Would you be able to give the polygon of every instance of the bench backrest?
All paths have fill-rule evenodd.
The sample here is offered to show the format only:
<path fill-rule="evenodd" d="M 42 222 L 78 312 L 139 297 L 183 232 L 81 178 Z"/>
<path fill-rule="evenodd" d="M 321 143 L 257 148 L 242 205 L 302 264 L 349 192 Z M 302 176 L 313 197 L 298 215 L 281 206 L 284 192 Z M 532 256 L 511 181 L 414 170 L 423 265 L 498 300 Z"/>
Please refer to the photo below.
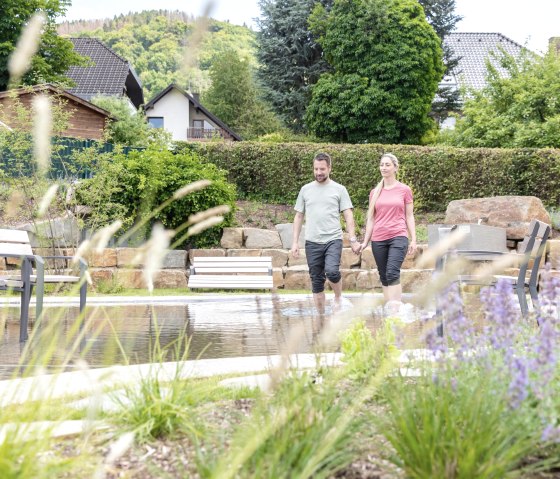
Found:
<path fill-rule="evenodd" d="M 0 254 L 15 255 L 31 255 L 33 254 L 29 238 L 27 231 L 7 229 L 0 229 Z"/>
<path fill-rule="evenodd" d="M 255 273 L 272 274 L 272 257 L 194 257 L 191 267 L 191 274 L 214 274 L 218 273 L 223 274 Z"/>
<path fill-rule="evenodd" d="M 528 234 L 522 242 L 519 248 L 519 253 L 525 255 L 526 259 L 520 266 L 519 280 L 525 278 L 531 259 L 533 262 L 529 281 L 530 285 L 536 286 L 540 264 L 545 250 L 547 241 L 551 231 L 550 225 L 537 220 L 532 220 L 529 226 Z"/>

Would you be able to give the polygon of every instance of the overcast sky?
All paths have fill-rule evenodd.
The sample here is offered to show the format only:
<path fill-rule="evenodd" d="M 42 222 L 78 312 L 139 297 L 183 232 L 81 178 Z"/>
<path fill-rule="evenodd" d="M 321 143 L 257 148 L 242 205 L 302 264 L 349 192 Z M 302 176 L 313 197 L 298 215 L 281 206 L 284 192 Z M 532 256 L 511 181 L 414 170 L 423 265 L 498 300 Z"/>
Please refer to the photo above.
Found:
<path fill-rule="evenodd" d="M 458 25 L 457 32 L 498 32 L 521 44 L 526 44 L 532 51 L 541 52 L 546 50 L 549 37 L 560 36 L 560 0 L 456 0 L 456 13 L 465 17 Z M 209 16 L 223 21 L 228 20 L 232 23 L 255 27 L 254 19 L 260 15 L 258 0 L 159 0 L 155 2 L 151 0 L 72 0 L 72 5 L 68 10 L 66 18 L 71 20 L 76 19 L 87 19 L 111 17 L 117 14 L 158 8 L 184 11 L 198 16 L 202 14 L 205 8 L 209 8 Z"/>

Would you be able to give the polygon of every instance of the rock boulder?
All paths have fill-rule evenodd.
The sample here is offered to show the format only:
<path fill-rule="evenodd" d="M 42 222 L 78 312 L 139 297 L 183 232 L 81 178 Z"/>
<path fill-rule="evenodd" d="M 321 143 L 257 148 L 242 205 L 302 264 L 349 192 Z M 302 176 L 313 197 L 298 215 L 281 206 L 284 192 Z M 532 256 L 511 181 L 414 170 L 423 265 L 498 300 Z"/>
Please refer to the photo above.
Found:
<path fill-rule="evenodd" d="M 449 203 L 446 212 L 445 224 L 452 224 L 476 223 L 505 228 L 507 238 L 511 240 L 521 240 L 528 232 L 529 223 L 534 219 L 550 224 L 551 220 L 549 215 L 539 198 L 532 196 L 499 196 L 497 197 L 456 200 Z"/>

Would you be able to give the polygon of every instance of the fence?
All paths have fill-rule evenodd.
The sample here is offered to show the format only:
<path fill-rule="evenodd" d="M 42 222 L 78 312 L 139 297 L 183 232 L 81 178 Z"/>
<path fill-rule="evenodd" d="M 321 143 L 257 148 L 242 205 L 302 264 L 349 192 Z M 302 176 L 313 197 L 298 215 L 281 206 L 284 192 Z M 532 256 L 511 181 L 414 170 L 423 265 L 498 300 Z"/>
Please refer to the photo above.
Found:
<path fill-rule="evenodd" d="M 109 153 L 113 152 L 117 147 L 111 143 L 99 142 L 95 140 L 66 137 L 54 137 L 52 141 L 54 153 L 51 157 L 51 166 L 47 175 L 53 179 L 83 179 L 92 177 L 92 172 L 89 166 L 80 164 L 74 160 L 74 154 L 88 148 L 95 147 L 98 154 Z M 0 168 L 3 173 L 8 176 L 27 176 L 32 175 L 36 168 L 34 162 L 32 161 L 33 155 L 31 151 L 25 152 L 23 160 L 17 158 L 17 154 L 13 152 L 8 144 L 0 152 Z M 119 146 L 119 151 L 127 155 L 130 151 L 142 150 L 145 148 L 140 148 L 124 146 Z M 32 140 L 30 136 L 29 140 L 31 145 Z"/>

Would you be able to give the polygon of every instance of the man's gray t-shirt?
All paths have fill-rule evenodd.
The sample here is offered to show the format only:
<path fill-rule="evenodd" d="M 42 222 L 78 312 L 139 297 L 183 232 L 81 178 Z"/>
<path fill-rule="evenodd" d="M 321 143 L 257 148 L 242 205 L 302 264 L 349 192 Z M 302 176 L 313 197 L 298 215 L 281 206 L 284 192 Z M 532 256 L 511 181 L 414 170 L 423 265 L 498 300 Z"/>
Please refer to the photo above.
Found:
<path fill-rule="evenodd" d="M 308 241 L 323 244 L 336 239 L 342 239 L 342 231 L 340 221 L 340 213 L 345 210 L 353 208 L 349 195 L 345 187 L 330 179 L 326 184 L 315 181 L 303 186 L 300 190 L 294 210 L 305 214 L 305 240 Z"/>

